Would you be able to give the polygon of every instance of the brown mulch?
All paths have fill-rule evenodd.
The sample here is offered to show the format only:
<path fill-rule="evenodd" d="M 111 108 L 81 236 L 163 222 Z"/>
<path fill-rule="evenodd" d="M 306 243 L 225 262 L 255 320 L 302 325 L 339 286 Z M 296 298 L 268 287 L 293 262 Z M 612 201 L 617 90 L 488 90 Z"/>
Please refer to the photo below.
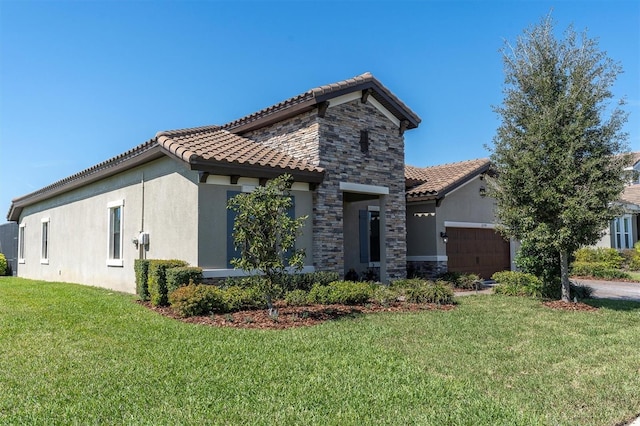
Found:
<path fill-rule="evenodd" d="M 543 305 L 550 308 L 559 310 L 574 311 L 598 311 L 598 308 L 591 306 L 581 302 L 567 302 L 559 300 L 549 301 L 543 302 Z"/>
<path fill-rule="evenodd" d="M 283 329 L 316 325 L 324 322 L 342 318 L 355 317 L 366 314 L 381 312 L 414 312 L 426 310 L 454 310 L 455 305 L 420 304 L 406 303 L 397 303 L 387 306 L 372 304 L 364 306 L 330 305 L 288 306 L 281 302 L 276 304 L 277 316 L 270 316 L 267 310 L 251 310 L 235 312 L 227 314 L 215 314 L 208 316 L 197 316 L 184 318 L 175 313 L 171 307 L 154 307 L 148 302 L 136 301 L 140 304 L 164 316 L 189 323 L 221 327 L 248 328 L 255 329 Z"/>

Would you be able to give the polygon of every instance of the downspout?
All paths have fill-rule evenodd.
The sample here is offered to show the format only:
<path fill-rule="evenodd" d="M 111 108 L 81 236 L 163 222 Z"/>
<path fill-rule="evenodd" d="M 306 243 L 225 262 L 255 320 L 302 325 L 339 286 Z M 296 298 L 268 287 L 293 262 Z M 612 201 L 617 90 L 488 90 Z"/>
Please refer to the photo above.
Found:
<path fill-rule="evenodd" d="M 141 219 L 140 234 L 144 232 L 144 226 L 145 204 L 145 199 L 144 172 L 142 172 L 141 185 Z M 139 258 L 142 259 L 146 258 L 145 245 L 139 240 Z"/>

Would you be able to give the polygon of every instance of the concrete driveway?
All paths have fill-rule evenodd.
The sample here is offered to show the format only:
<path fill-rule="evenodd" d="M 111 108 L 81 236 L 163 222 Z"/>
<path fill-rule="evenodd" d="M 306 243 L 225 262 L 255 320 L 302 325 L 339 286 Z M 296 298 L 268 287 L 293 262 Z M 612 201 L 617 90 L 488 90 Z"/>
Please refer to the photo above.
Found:
<path fill-rule="evenodd" d="M 640 302 L 640 283 L 619 282 L 613 281 L 602 281 L 582 279 L 572 279 L 573 282 L 588 286 L 594 289 L 593 297 L 610 299 L 635 301 Z"/>

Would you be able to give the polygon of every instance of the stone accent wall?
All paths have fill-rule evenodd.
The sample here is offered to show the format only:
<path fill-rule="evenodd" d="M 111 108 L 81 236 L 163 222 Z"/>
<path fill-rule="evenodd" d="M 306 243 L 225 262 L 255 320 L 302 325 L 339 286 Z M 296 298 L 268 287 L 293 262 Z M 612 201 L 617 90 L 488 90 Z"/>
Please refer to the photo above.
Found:
<path fill-rule="evenodd" d="M 417 277 L 422 278 L 432 279 L 447 272 L 448 270 L 448 266 L 446 261 L 407 261 L 407 276 L 411 278 Z"/>
<path fill-rule="evenodd" d="M 319 118 L 320 128 L 320 166 L 327 170 L 324 181 L 319 185 L 314 195 L 314 262 L 319 269 L 328 268 L 344 274 L 343 244 L 344 246 L 342 217 L 343 195 L 339 187 L 340 182 L 345 182 L 389 187 L 389 194 L 386 198 L 386 243 L 381 241 L 381 251 L 386 249 L 387 273 L 389 279 L 404 278 L 406 274 L 405 180 L 404 179 L 404 137 L 400 136 L 398 127 L 370 103 L 362 104 L 359 99 L 333 107 L 329 107 L 324 118 Z M 361 130 L 367 130 L 369 135 L 369 152 L 363 153 L 360 147 Z"/>
<path fill-rule="evenodd" d="M 260 129 L 243 134 L 242 136 L 264 144 L 298 158 L 306 159 L 312 164 L 317 165 L 320 163 L 319 152 L 319 126 L 317 114 L 317 110 L 313 110 Z"/>
<path fill-rule="evenodd" d="M 381 250 L 386 250 L 388 279 L 404 278 L 406 273 L 405 181 L 404 176 L 404 137 L 400 136 L 398 127 L 369 102 L 364 104 L 358 99 L 343 104 L 328 108 L 324 118 L 319 118 L 315 109 L 267 127 L 243 134 L 244 136 L 320 166 L 326 170 L 324 181 L 313 192 L 313 264 L 317 270 L 334 271 L 344 275 L 343 194 L 339 186 L 341 182 L 389 187 L 389 194 L 386 198 L 386 244 L 381 241 Z M 361 152 L 360 139 L 362 130 L 367 130 L 369 137 L 369 152 Z"/>

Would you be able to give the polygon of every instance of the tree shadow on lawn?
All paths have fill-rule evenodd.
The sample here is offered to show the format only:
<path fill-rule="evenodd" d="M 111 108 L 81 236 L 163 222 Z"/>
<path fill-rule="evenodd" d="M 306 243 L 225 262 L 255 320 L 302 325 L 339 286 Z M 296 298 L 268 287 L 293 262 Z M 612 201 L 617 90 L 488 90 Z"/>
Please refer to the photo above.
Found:
<path fill-rule="evenodd" d="M 597 308 L 602 308 L 614 310 L 619 311 L 640 311 L 640 302 L 634 300 L 614 299 L 595 298 L 593 299 L 586 299 L 581 302 Z"/>

